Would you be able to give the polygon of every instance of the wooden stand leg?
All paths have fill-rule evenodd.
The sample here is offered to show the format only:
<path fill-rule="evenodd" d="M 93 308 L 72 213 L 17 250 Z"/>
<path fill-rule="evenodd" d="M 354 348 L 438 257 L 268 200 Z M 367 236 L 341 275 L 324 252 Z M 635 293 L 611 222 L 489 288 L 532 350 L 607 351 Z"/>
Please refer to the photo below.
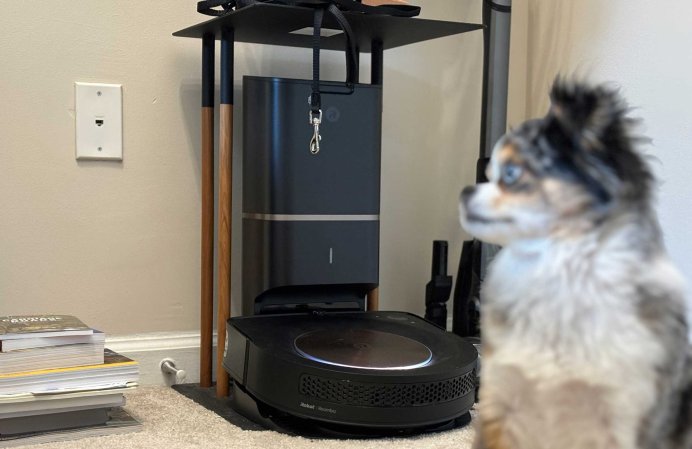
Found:
<path fill-rule="evenodd" d="M 379 310 L 379 287 L 376 287 L 368 292 L 366 298 L 366 310 L 371 311 L 375 311 Z"/>
<path fill-rule="evenodd" d="M 214 73 L 215 40 L 214 35 L 208 34 L 203 37 L 202 76 L 202 110 L 201 123 L 202 145 L 201 149 L 202 187 L 201 246 L 201 301 L 200 386 L 205 388 L 212 386 L 212 355 L 213 321 L 213 252 L 214 230 Z"/>
<path fill-rule="evenodd" d="M 228 396 L 229 390 L 229 377 L 222 364 L 225 350 L 226 328 L 226 321 L 230 317 L 231 295 L 231 275 L 232 195 L 232 157 L 233 135 L 233 55 L 234 37 L 233 30 L 226 29 L 222 31 L 221 44 L 221 83 L 220 116 L 219 197 L 218 256 L 219 260 L 218 279 L 217 354 L 216 376 L 217 380 L 216 389 L 217 398 Z"/>

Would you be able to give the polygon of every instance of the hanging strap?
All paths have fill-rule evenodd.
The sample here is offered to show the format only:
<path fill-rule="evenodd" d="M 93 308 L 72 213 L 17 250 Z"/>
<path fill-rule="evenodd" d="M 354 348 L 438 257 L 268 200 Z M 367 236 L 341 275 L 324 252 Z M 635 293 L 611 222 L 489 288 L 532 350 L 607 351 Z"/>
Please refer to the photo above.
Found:
<path fill-rule="evenodd" d="M 336 21 L 343 32 L 345 41 L 346 77 L 345 84 L 348 91 L 330 91 L 320 90 L 320 49 L 321 29 L 325 11 L 323 8 L 315 8 L 313 19 L 313 38 L 312 42 L 313 58 L 313 68 L 312 91 L 310 99 L 311 112 L 315 115 L 320 108 L 321 104 L 320 93 L 345 94 L 349 94 L 353 93 L 354 88 L 359 68 L 358 59 L 358 55 L 353 31 L 345 15 L 333 4 L 329 4 L 326 10 Z"/>
<path fill-rule="evenodd" d="M 309 123 L 313 128 L 313 135 L 310 141 L 309 148 L 310 153 L 316 156 L 320 151 L 320 140 L 321 142 L 320 127 L 322 119 L 320 84 L 320 50 L 321 28 L 324 15 L 324 9 L 320 8 L 315 8 L 313 16 L 313 68 L 312 91 L 309 100 L 310 107 L 309 116 Z"/>
<path fill-rule="evenodd" d="M 345 41 L 346 75 L 346 86 L 352 91 L 354 85 L 358 74 L 358 55 L 356 47 L 355 35 L 350 25 L 348 20 L 341 10 L 333 4 L 330 4 L 327 8 L 327 10 L 336 21 L 343 32 Z"/>
<path fill-rule="evenodd" d="M 321 27 L 324 14 L 324 10 L 321 8 L 315 8 L 314 12 L 313 27 L 313 68 L 312 91 L 310 98 L 310 102 L 311 112 L 313 116 L 318 114 L 321 108 L 321 101 L 319 81 L 320 77 L 320 49 Z"/>
<path fill-rule="evenodd" d="M 345 50 L 347 70 L 346 82 L 347 92 L 339 92 L 321 91 L 320 86 L 320 49 L 321 29 L 325 11 L 322 7 L 314 8 L 313 21 L 313 68 L 312 91 L 309 100 L 310 107 L 309 116 L 309 122 L 313 129 L 313 135 L 309 145 L 310 153 L 314 155 L 320 153 L 320 144 L 321 138 L 320 131 L 320 127 L 322 119 L 321 100 L 321 94 L 324 92 L 338 94 L 350 94 L 354 92 L 355 81 L 358 71 L 358 65 L 357 54 L 353 32 L 346 18 L 340 10 L 332 3 L 326 9 L 335 19 L 343 31 L 346 45 L 346 52 Z"/>

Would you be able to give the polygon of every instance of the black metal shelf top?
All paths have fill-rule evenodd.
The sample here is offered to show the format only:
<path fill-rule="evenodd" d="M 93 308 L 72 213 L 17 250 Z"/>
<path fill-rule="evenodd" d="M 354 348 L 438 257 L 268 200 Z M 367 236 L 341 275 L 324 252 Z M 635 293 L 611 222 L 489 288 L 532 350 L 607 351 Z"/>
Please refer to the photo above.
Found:
<path fill-rule="evenodd" d="M 172 34 L 179 37 L 201 38 L 206 34 L 213 34 L 220 40 L 222 28 L 233 28 L 235 41 L 273 45 L 312 48 L 312 38 L 310 34 L 296 34 L 295 31 L 307 28 L 312 29 L 313 12 L 311 8 L 258 3 L 179 31 Z M 478 24 L 366 14 L 354 12 L 344 12 L 357 38 L 357 46 L 361 52 L 370 52 L 372 41 L 382 42 L 384 50 L 419 42 L 481 29 L 483 25 Z M 321 38 L 321 48 L 331 50 L 343 50 L 345 46 L 343 33 Z M 324 18 L 324 28 L 339 30 L 338 23 L 327 13 Z"/>

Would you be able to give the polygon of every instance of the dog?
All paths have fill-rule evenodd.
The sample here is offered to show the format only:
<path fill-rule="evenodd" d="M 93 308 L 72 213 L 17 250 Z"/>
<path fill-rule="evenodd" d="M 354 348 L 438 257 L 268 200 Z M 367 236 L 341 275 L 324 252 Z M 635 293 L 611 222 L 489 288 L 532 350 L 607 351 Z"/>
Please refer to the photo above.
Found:
<path fill-rule="evenodd" d="M 692 449 L 692 359 L 683 279 L 667 257 L 652 202 L 655 180 L 645 158 L 639 151 L 642 141 L 633 132 L 634 121 L 618 92 L 605 86 L 557 79 L 550 92 L 551 105 L 545 117 L 528 121 L 503 136 L 495 146 L 486 173 L 489 182 L 464 188 L 460 196 L 460 218 L 462 225 L 474 238 L 503 247 L 489 266 L 481 291 L 481 326 L 483 351 L 475 448 L 484 449 Z"/>

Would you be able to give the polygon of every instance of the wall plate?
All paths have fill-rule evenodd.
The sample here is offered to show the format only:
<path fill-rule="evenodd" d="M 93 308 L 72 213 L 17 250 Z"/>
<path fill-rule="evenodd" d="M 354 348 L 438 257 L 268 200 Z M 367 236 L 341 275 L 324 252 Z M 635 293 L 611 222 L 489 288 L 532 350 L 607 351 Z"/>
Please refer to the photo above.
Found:
<path fill-rule="evenodd" d="M 76 135 L 76 160 L 122 160 L 123 156 L 122 147 L 122 84 L 107 84 L 85 83 L 75 82 Z"/>

